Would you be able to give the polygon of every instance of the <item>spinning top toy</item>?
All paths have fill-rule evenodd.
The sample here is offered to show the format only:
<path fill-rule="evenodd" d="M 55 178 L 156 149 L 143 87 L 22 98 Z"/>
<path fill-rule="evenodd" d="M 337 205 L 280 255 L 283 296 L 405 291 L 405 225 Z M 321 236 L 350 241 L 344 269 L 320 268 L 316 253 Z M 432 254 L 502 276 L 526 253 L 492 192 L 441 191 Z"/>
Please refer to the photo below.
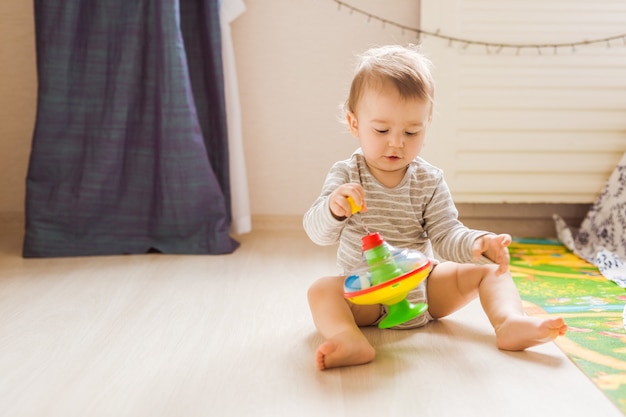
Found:
<path fill-rule="evenodd" d="M 406 249 L 397 249 L 386 243 L 379 233 L 369 233 L 362 237 L 362 245 L 363 255 L 361 261 L 354 270 L 349 273 L 344 282 L 344 297 L 356 304 L 366 305 L 373 304 L 384 304 L 388 306 L 388 314 L 379 324 L 379 328 L 387 328 L 399 325 L 424 313 L 428 307 L 425 303 L 412 304 L 406 298 L 410 290 L 418 286 L 428 275 L 433 267 L 430 261 L 421 251 Z M 361 210 L 349 199 L 353 212 Z"/>

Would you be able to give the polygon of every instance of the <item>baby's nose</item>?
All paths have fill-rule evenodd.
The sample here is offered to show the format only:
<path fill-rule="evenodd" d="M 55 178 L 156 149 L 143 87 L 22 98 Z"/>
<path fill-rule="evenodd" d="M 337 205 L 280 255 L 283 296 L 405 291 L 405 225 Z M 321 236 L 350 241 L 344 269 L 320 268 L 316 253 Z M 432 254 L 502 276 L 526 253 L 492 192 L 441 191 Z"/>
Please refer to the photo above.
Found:
<path fill-rule="evenodd" d="M 394 147 L 401 147 L 403 146 L 403 142 L 404 140 L 401 134 L 393 134 L 395 135 L 390 135 L 389 142 L 389 146 Z"/>

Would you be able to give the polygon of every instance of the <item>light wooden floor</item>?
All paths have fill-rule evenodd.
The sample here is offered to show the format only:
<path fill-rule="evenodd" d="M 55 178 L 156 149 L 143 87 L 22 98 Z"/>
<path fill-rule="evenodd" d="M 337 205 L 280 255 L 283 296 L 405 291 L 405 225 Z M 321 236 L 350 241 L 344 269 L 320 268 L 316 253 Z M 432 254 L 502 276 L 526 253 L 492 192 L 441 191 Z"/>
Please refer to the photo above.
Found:
<path fill-rule="evenodd" d="M 301 232 L 257 232 L 239 238 L 243 246 L 230 256 L 184 256 L 154 255 L 25 260 L 20 257 L 21 223 L 0 224 L 0 416 L 118 417 L 199 416 L 532 416 L 623 416 L 552 343 L 523 353 L 507 353 L 496 350 L 491 329 L 477 302 L 456 314 L 417 331 L 367 330 L 379 353 L 375 362 L 365 366 L 321 372 L 314 368 L 313 352 L 320 340 L 310 318 L 305 296 L 307 287 L 316 277 L 334 272 L 334 248 L 315 247 Z"/>

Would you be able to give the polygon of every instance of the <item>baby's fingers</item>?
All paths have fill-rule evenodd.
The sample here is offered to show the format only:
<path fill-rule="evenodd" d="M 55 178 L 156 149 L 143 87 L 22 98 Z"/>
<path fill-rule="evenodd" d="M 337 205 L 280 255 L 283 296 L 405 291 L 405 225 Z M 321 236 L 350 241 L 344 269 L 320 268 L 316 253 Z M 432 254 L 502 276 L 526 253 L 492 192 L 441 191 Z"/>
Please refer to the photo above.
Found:
<path fill-rule="evenodd" d="M 497 271 L 496 269 L 496 275 L 498 276 L 507 273 L 509 268 L 508 262 L 505 264 L 499 264 Z"/>
<path fill-rule="evenodd" d="M 510 256 L 507 248 L 505 247 L 499 251 L 496 261 L 496 262 L 499 266 L 496 272 L 497 275 L 500 275 L 506 273 L 509 269 L 510 260 Z"/>

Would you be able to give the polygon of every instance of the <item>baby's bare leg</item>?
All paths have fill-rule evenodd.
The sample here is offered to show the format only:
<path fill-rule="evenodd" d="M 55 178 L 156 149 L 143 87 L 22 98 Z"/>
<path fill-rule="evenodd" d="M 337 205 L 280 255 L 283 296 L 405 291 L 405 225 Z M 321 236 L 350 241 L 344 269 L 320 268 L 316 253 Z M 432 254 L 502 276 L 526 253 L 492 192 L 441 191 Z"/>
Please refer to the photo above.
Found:
<path fill-rule="evenodd" d="M 543 318 L 527 316 L 524 312 L 519 294 L 511 277 L 508 272 L 499 276 L 495 274 L 496 267 L 487 266 L 488 271 L 483 278 L 479 290 L 481 303 L 496 332 L 497 344 L 500 349 L 506 350 L 517 351 L 554 340 L 557 337 L 566 333 L 567 327 L 563 318 L 558 316 Z"/>
<path fill-rule="evenodd" d="M 527 316 L 524 312 L 519 294 L 509 272 L 498 276 L 494 273 L 498 267 L 493 265 L 484 265 L 458 264 L 449 262 L 438 265 L 428 279 L 428 294 L 429 310 L 432 316 L 438 318 L 443 317 L 455 311 L 479 296 L 483 308 L 496 332 L 497 347 L 504 350 L 523 350 L 532 346 L 550 341 L 566 332 L 567 326 L 561 317 L 540 318 Z"/>
<path fill-rule="evenodd" d="M 316 281 L 310 288 L 308 292 L 309 303 L 315 325 L 326 341 L 318 347 L 316 354 L 317 365 L 320 370 L 335 367 L 364 364 L 373 360 L 375 355 L 374 350 L 359 328 L 360 325 L 368 325 L 374 322 L 380 313 L 380 306 L 351 306 L 343 296 L 343 285 L 344 277 L 327 277 Z"/>

